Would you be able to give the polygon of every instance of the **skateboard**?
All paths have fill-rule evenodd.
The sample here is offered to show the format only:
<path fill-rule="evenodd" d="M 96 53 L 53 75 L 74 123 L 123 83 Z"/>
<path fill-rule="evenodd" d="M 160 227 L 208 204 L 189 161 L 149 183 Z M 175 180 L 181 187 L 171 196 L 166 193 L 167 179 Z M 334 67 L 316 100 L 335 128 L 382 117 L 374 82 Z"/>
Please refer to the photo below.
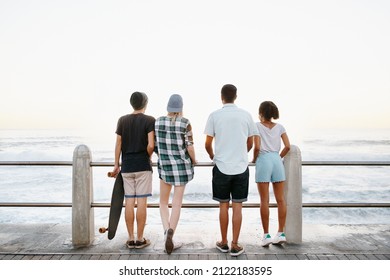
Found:
<path fill-rule="evenodd" d="M 99 230 L 100 233 L 104 233 L 108 230 L 108 239 L 111 240 L 115 237 L 116 232 L 118 224 L 120 219 L 121 213 L 123 206 L 124 194 L 123 179 L 121 173 L 118 173 L 116 177 L 112 193 L 110 209 L 109 215 L 109 219 L 108 228 L 101 227 Z M 112 173 L 108 172 L 108 177 L 114 177 Z"/>

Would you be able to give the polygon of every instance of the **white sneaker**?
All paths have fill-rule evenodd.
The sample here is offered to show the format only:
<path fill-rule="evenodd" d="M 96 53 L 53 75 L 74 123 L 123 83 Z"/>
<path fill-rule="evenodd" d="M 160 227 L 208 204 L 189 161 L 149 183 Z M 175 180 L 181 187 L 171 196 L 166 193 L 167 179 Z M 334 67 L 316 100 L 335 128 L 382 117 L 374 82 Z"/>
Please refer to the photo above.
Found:
<path fill-rule="evenodd" d="M 181 248 L 183 245 L 183 243 L 181 242 L 176 242 L 172 243 L 174 244 L 172 252 L 176 250 Z M 168 250 L 164 249 L 164 252 L 167 253 L 167 251 Z"/>
<path fill-rule="evenodd" d="M 272 239 L 270 235 L 271 234 L 266 233 L 268 234 L 264 234 L 262 241 L 262 245 L 263 247 L 267 247 L 272 243 L 273 243 Z"/>
<path fill-rule="evenodd" d="M 283 244 L 287 242 L 286 237 L 284 232 L 278 232 L 273 241 L 271 242 L 274 244 Z"/>

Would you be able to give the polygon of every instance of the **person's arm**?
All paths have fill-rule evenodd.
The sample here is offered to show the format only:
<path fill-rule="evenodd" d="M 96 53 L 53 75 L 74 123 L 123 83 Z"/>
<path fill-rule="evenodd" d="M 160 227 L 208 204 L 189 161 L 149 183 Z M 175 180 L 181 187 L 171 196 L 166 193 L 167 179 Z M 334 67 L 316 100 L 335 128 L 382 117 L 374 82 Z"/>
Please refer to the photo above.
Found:
<path fill-rule="evenodd" d="M 189 145 L 191 146 L 187 146 L 187 150 L 192 162 L 192 164 L 196 165 L 195 164 L 197 163 L 195 154 L 195 150 L 193 145 Z"/>
<path fill-rule="evenodd" d="M 255 163 L 260 151 L 260 147 L 261 141 L 260 136 L 256 135 L 252 137 L 254 137 L 254 143 L 253 158 L 252 163 Z"/>
<path fill-rule="evenodd" d="M 251 136 L 247 138 L 247 150 L 248 152 L 252 149 L 254 140 L 253 141 L 253 136 Z"/>
<path fill-rule="evenodd" d="M 287 135 L 287 133 L 283 133 L 281 136 L 283 144 L 284 144 L 284 147 L 280 154 L 281 159 L 282 158 L 289 152 L 290 148 L 290 144 L 289 139 Z"/>
<path fill-rule="evenodd" d="M 148 139 L 147 152 L 150 157 L 151 157 L 154 151 L 155 147 L 155 134 L 154 130 L 148 133 Z"/>
<path fill-rule="evenodd" d="M 214 156 L 214 153 L 212 143 L 214 138 L 211 136 L 207 135 L 206 138 L 205 144 L 205 148 L 211 160 L 213 160 Z"/>
<path fill-rule="evenodd" d="M 122 141 L 121 136 L 117 134 L 115 149 L 115 156 L 114 167 L 113 174 L 116 175 L 120 172 L 120 165 L 119 160 L 120 162 L 121 151 Z"/>
<path fill-rule="evenodd" d="M 186 148 L 191 160 L 192 164 L 196 164 L 197 163 L 195 153 L 193 136 L 191 123 L 190 125 L 188 122 L 187 129 L 185 136 L 185 142 Z"/>

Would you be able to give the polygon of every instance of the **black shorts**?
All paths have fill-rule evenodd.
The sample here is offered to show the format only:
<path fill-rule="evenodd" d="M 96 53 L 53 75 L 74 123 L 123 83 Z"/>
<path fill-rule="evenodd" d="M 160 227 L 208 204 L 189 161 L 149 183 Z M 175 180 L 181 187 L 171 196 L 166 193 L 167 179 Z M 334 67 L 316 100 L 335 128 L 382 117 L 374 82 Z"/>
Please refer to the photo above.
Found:
<path fill-rule="evenodd" d="M 213 168 L 212 190 L 213 188 L 213 200 L 221 202 L 228 202 L 232 199 L 232 202 L 242 202 L 247 201 L 248 196 L 249 182 L 249 169 L 247 168 L 245 172 L 240 174 L 234 175 L 227 175 L 223 173 L 215 166 Z"/>

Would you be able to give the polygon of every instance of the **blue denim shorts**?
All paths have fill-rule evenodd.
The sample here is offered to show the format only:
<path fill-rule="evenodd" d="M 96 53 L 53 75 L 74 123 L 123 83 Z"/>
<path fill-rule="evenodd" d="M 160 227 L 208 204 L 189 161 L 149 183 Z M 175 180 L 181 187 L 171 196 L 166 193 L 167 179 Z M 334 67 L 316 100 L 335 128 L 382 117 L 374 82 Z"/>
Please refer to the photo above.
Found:
<path fill-rule="evenodd" d="M 281 182 L 286 180 L 284 165 L 280 156 L 277 152 L 270 152 L 268 153 L 261 153 L 258 157 L 256 161 L 256 168 L 255 177 L 256 183 L 271 182 Z"/>

